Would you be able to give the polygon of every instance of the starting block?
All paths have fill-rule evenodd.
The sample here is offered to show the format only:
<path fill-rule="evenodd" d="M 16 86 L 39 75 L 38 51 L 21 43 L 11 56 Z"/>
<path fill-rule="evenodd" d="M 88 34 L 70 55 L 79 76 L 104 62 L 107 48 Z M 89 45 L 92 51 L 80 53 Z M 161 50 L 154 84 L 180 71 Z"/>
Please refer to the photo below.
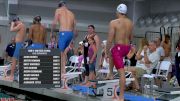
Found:
<path fill-rule="evenodd" d="M 118 96 L 117 93 L 119 89 L 119 79 L 116 79 L 112 80 L 96 80 L 90 81 L 96 83 L 96 88 L 90 87 L 85 86 L 77 85 L 72 86 L 72 89 L 76 91 L 79 91 L 86 94 L 93 96 L 103 96 L 103 99 L 117 99 Z M 126 78 L 126 82 L 128 82 L 128 83 L 135 80 L 133 79 L 135 78 Z"/>
<path fill-rule="evenodd" d="M 114 99 L 118 98 L 117 92 L 119 88 L 119 79 L 115 79 L 113 80 L 100 80 L 94 81 L 92 82 L 96 82 L 97 86 L 96 91 L 96 95 L 103 95 L 103 98 L 105 99 L 110 98 Z M 128 84 L 136 79 L 132 78 L 126 78 L 126 84 Z M 103 94 L 102 93 L 103 91 Z"/>

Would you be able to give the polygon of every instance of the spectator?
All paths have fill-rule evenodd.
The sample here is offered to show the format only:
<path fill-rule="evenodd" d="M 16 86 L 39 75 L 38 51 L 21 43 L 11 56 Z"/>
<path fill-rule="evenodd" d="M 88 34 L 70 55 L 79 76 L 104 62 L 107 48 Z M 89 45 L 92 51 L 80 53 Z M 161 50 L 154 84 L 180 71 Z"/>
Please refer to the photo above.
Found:
<path fill-rule="evenodd" d="M 180 36 L 179 39 L 177 43 L 176 48 L 177 52 L 175 56 L 175 71 L 176 77 L 178 81 L 179 87 L 180 85 Z"/>
<path fill-rule="evenodd" d="M 135 57 L 136 55 L 136 46 L 132 44 L 131 50 L 129 52 L 125 58 L 125 59 L 129 59 L 130 63 L 131 64 L 127 64 L 131 66 L 136 66 L 136 63 L 137 61 Z"/>
<path fill-rule="evenodd" d="M 56 41 L 56 36 L 52 35 L 51 34 L 50 42 L 48 44 L 48 48 L 51 49 L 58 48 L 57 39 Z"/>
<path fill-rule="evenodd" d="M 79 56 L 78 59 L 79 62 L 78 67 L 81 67 L 82 66 L 82 62 L 84 58 L 83 53 L 83 41 L 81 41 L 80 40 L 79 45 L 76 51 L 76 54 Z"/>
<path fill-rule="evenodd" d="M 135 89 L 139 90 L 137 89 L 139 89 L 139 84 L 137 79 L 141 77 L 142 75 L 146 73 L 150 74 L 152 72 L 153 68 L 155 68 L 157 65 L 160 59 L 160 57 L 156 50 L 156 42 L 154 41 L 150 41 L 149 44 L 149 46 L 144 46 L 143 51 L 144 49 L 144 58 L 141 59 L 140 64 L 136 65 L 136 68 L 132 67 L 133 68 L 129 67 L 131 68 L 126 68 L 126 70 L 132 72 L 133 76 L 135 79 L 134 83 Z M 149 53 L 148 51 L 149 48 Z"/>
<path fill-rule="evenodd" d="M 84 55 L 83 54 L 83 41 L 81 41 L 80 40 L 79 45 L 77 49 L 77 52 L 78 56 Z"/>
<path fill-rule="evenodd" d="M 85 74 L 85 82 L 82 84 L 86 83 L 85 84 L 88 82 L 89 78 L 89 68 L 88 59 L 87 56 L 88 58 L 88 54 L 89 46 L 90 46 L 88 42 L 89 37 L 90 38 L 94 38 L 96 46 L 97 51 L 99 47 L 99 43 L 100 41 L 99 36 L 95 33 L 95 29 L 94 25 L 89 25 L 88 27 L 88 31 L 86 36 L 85 37 L 83 41 L 84 45 L 83 43 L 84 47 L 83 56 L 84 56 L 84 60 Z"/>
<path fill-rule="evenodd" d="M 171 44 L 170 37 L 167 33 L 164 37 L 162 44 L 163 50 L 164 48 L 165 55 L 165 59 L 166 59 L 170 60 L 171 54 Z"/>
<path fill-rule="evenodd" d="M 70 65 L 71 62 L 69 60 L 71 56 L 75 55 L 75 53 L 74 42 L 72 40 L 69 45 L 65 50 L 66 51 L 64 51 L 67 63 L 66 65 Z"/>
<path fill-rule="evenodd" d="M 96 78 L 95 74 L 96 70 L 95 72 L 96 68 L 95 70 L 96 65 L 95 67 L 96 64 L 97 50 L 94 38 L 90 37 L 89 39 L 88 37 L 88 43 L 90 44 L 88 52 L 89 62 L 89 80 L 95 80 L 95 76 Z M 85 85 L 90 86 L 91 83 L 88 83 Z"/>
<path fill-rule="evenodd" d="M 102 47 L 101 55 L 99 61 L 99 69 L 105 68 L 109 68 L 103 65 L 104 62 L 108 63 L 107 59 L 105 57 L 105 53 L 107 40 L 103 40 L 105 41 L 102 41 L 101 47 Z"/>
<path fill-rule="evenodd" d="M 166 34 L 163 39 L 162 43 L 162 47 L 163 47 L 165 53 L 165 57 L 164 60 L 171 61 L 171 45 L 170 36 L 167 34 Z M 172 65 L 169 69 L 168 78 L 168 80 L 170 80 L 172 75 Z"/>
<path fill-rule="evenodd" d="M 6 62 L 7 61 L 11 61 L 12 58 L 14 53 L 16 44 L 15 42 L 15 38 L 14 36 L 11 40 L 10 44 L 7 45 L 5 52 L 6 52 L 5 57 Z"/>
<path fill-rule="evenodd" d="M 160 61 L 162 61 L 164 59 L 165 55 L 165 53 L 163 47 L 161 45 L 161 40 L 158 36 L 156 39 L 155 37 L 155 40 L 157 48 L 156 50 L 160 56 Z"/>

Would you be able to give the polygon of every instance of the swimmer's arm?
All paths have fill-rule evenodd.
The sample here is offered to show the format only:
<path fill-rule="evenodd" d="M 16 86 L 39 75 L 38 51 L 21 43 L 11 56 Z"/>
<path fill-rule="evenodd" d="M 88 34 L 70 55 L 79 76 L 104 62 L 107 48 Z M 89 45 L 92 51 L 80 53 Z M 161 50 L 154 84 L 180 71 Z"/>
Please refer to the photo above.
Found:
<path fill-rule="evenodd" d="M 106 47 L 106 55 L 110 56 L 110 55 L 109 52 L 110 54 L 110 49 L 112 45 L 112 43 L 114 39 L 115 31 L 114 26 L 111 21 L 109 25 L 109 30 L 107 42 Z"/>
<path fill-rule="evenodd" d="M 132 27 L 131 25 L 130 28 L 130 32 L 131 30 L 129 37 L 129 41 L 131 42 L 133 38 L 133 23 L 131 22 Z"/>
<path fill-rule="evenodd" d="M 133 37 L 133 33 L 132 31 L 129 37 L 129 41 L 132 41 Z"/>
<path fill-rule="evenodd" d="M 10 31 L 13 32 L 17 31 L 21 28 L 21 24 L 18 24 L 16 27 L 14 22 L 11 22 Z"/>
<path fill-rule="evenodd" d="M 47 33 L 46 28 L 45 26 L 41 25 L 43 29 L 43 44 L 46 44 Z"/>
<path fill-rule="evenodd" d="M 32 25 L 29 29 L 29 33 L 28 38 L 32 40 L 33 38 L 33 28 L 31 27 L 33 27 Z"/>
<path fill-rule="evenodd" d="M 54 19 L 52 23 L 51 32 L 52 33 L 53 33 L 57 23 L 58 23 L 59 15 L 58 11 L 56 9 Z"/>
<path fill-rule="evenodd" d="M 73 25 L 73 29 L 72 30 L 74 34 L 74 38 L 76 38 L 78 35 L 78 30 L 76 28 L 76 20 L 74 20 Z"/>
<path fill-rule="evenodd" d="M 76 20 L 74 20 L 73 25 L 73 32 L 76 33 L 77 33 L 76 26 Z"/>

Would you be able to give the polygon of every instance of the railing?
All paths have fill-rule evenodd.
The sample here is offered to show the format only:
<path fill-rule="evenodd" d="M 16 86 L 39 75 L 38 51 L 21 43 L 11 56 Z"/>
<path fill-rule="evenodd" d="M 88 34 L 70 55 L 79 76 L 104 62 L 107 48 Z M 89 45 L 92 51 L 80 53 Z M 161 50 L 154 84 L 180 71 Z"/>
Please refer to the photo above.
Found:
<path fill-rule="evenodd" d="M 160 37 L 161 41 L 162 40 L 162 36 L 166 34 L 166 30 L 164 26 L 162 26 L 161 25 L 160 30 L 159 32 L 153 31 L 146 31 L 145 34 L 145 38 L 147 38 L 149 40 L 154 40 L 156 37 Z"/>
<path fill-rule="evenodd" d="M 180 26 L 169 26 L 167 30 L 168 34 L 170 35 L 171 41 L 171 46 L 172 44 L 171 50 L 174 55 L 176 51 L 176 44 L 179 38 L 180 32 Z"/>
<path fill-rule="evenodd" d="M 160 38 L 162 41 L 162 36 L 165 35 L 166 31 L 166 28 L 163 26 L 161 26 L 159 30 L 159 32 L 153 31 L 146 31 L 145 34 L 145 38 L 147 38 L 149 40 L 153 40 L 157 37 L 161 37 Z"/>
<path fill-rule="evenodd" d="M 161 32 L 150 31 L 146 31 L 145 36 L 145 37 L 149 42 L 149 40 L 153 40 L 157 37 L 161 37 L 160 38 L 162 41 L 162 36 Z"/>

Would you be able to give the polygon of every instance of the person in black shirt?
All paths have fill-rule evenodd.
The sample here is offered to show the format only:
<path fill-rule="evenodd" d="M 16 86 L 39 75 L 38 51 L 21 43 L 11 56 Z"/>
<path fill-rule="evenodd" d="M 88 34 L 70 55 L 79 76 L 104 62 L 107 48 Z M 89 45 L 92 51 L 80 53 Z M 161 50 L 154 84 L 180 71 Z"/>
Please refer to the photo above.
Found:
<path fill-rule="evenodd" d="M 89 78 L 89 66 L 88 61 L 89 63 L 88 56 L 88 52 L 90 44 L 88 43 L 88 39 L 91 38 L 93 38 L 95 42 L 97 50 L 98 50 L 100 41 L 99 37 L 96 33 L 95 30 L 95 26 L 93 25 L 88 25 L 88 30 L 87 34 L 84 39 L 83 41 L 84 49 L 83 51 L 84 59 L 85 75 L 85 79 L 83 83 L 81 84 L 85 85 L 88 84 Z"/>
<path fill-rule="evenodd" d="M 177 43 L 176 48 L 177 52 L 175 56 L 175 74 L 179 85 L 180 87 L 180 65 L 179 67 L 180 63 L 180 36 L 179 39 Z"/>
<path fill-rule="evenodd" d="M 7 61 L 11 61 L 11 59 L 13 56 L 15 50 L 16 42 L 15 44 L 15 39 L 14 37 L 11 39 L 11 43 L 8 44 L 5 51 L 6 52 L 5 59 Z"/>

